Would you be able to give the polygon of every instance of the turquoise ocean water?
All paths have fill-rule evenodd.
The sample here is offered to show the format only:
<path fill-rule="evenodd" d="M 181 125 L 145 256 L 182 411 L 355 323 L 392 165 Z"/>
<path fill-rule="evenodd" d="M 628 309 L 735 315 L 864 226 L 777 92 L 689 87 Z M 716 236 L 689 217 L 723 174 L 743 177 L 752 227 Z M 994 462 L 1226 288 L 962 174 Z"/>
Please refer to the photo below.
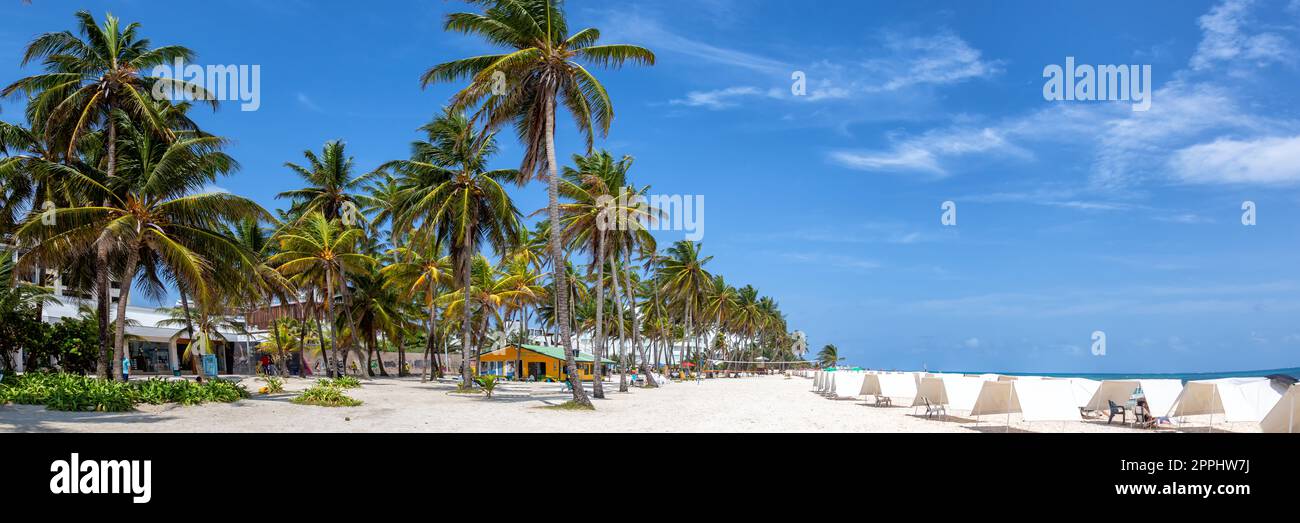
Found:
<path fill-rule="evenodd" d="M 1004 372 L 996 373 L 1012 376 L 1076 377 L 1097 380 L 1146 379 L 1180 379 L 1185 382 L 1189 381 L 1239 377 L 1263 377 L 1276 374 L 1285 375 L 1300 379 L 1300 367 L 1278 369 L 1228 372 L 1188 373 L 1135 373 L 1131 374 L 1111 373 L 1054 373 Z M 986 372 L 978 372 L 960 371 L 965 374 L 982 374 Z M 935 372 L 950 372 L 948 371 L 931 371 Z"/>

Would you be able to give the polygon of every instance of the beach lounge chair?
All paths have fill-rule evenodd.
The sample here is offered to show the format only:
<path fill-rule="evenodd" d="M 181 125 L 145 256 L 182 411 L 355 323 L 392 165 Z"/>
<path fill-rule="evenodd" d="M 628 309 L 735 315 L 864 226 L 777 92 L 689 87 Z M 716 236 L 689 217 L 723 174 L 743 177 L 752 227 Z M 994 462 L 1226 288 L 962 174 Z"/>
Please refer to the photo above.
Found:
<path fill-rule="evenodd" d="M 946 417 L 946 407 L 941 404 L 933 404 L 929 402 L 928 398 L 923 398 L 923 401 L 926 408 L 926 417 L 937 416 L 941 416 Z"/>
<path fill-rule="evenodd" d="M 875 398 L 875 406 L 892 406 L 892 401 L 890 397 L 877 395 Z"/>
<path fill-rule="evenodd" d="M 1111 424 L 1115 415 L 1120 415 L 1122 424 L 1126 422 L 1126 410 L 1124 406 L 1120 406 L 1111 401 L 1108 400 L 1109 408 L 1109 415 L 1107 423 Z"/>

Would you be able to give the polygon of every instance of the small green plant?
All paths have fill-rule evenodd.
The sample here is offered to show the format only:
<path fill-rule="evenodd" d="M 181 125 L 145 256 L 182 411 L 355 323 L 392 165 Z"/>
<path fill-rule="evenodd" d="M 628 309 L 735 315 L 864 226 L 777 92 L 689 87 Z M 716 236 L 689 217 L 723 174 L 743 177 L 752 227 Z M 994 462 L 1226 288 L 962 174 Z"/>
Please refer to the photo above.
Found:
<path fill-rule="evenodd" d="M 363 402 L 350 397 L 344 394 L 340 388 L 328 385 L 318 384 L 307 389 L 300 395 L 292 400 L 292 403 L 303 405 L 310 405 L 328 407 L 352 407 L 361 405 Z"/>
<path fill-rule="evenodd" d="M 340 376 L 333 379 L 334 386 L 344 389 L 361 388 L 361 383 L 358 378 L 351 376 Z"/>
<path fill-rule="evenodd" d="M 482 375 L 475 380 L 482 388 L 489 400 L 492 396 L 495 388 L 499 382 L 499 378 L 494 375 Z"/>
<path fill-rule="evenodd" d="M 273 375 L 264 375 L 261 379 L 267 384 L 260 389 L 261 394 L 269 394 L 280 393 L 284 391 L 284 379 Z"/>

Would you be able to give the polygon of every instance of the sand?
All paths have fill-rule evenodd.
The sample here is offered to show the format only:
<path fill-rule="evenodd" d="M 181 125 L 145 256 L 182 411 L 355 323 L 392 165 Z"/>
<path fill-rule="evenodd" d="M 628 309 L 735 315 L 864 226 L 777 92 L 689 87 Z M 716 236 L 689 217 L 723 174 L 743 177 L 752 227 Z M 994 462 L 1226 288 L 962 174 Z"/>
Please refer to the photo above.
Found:
<path fill-rule="evenodd" d="M 673 383 L 658 389 L 633 389 L 627 393 L 617 393 L 617 379 L 606 385 L 607 399 L 595 401 L 596 411 L 568 411 L 543 408 L 565 402 L 569 397 L 558 384 L 502 384 L 494 398 L 450 394 L 455 386 L 447 383 L 421 383 L 418 378 L 381 378 L 363 381 L 363 386 L 347 393 L 365 402 L 363 406 L 346 408 L 302 406 L 289 403 L 295 392 L 310 386 L 312 380 L 290 379 L 283 394 L 263 395 L 231 404 L 140 406 L 137 411 L 124 413 L 80 413 L 52 412 L 38 406 L 0 405 L 0 432 L 591 432 L 884 432 L 1007 433 L 1007 416 L 986 417 L 980 422 L 955 416 L 944 421 L 927 419 L 910 407 L 881 408 L 869 405 L 871 400 L 831 400 L 812 392 L 812 379 L 766 376 Z M 1062 423 L 1021 423 L 1012 417 L 1011 432 L 1157 432 L 1105 424 L 1105 419 Z M 1205 420 L 1190 419 L 1188 424 L 1158 432 L 1206 432 Z M 1257 424 L 1215 424 L 1214 431 L 1259 432 Z M 255 378 L 243 380 L 253 392 L 261 385 Z"/>

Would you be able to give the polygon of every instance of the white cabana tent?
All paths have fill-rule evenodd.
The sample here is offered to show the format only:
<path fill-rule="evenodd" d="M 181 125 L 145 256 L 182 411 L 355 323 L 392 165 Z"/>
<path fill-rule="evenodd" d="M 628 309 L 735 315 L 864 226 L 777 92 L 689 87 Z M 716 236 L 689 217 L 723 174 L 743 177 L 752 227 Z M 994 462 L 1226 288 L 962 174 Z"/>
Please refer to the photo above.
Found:
<path fill-rule="evenodd" d="M 944 405 L 948 410 L 967 411 L 973 410 L 983 385 L 987 379 L 957 375 L 944 375 L 936 377 L 926 377 L 921 379 L 912 406 L 915 407 L 924 405 L 927 399 L 932 405 Z"/>
<path fill-rule="evenodd" d="M 836 374 L 832 392 L 832 396 L 837 399 L 854 399 L 858 397 L 864 380 L 867 374 L 859 371 L 841 371 L 834 373 Z"/>
<path fill-rule="evenodd" d="M 1178 417 L 1200 415 L 1211 415 L 1211 424 L 1215 415 L 1222 415 L 1225 422 L 1260 422 L 1278 402 L 1287 390 L 1283 385 L 1275 385 L 1271 379 L 1261 378 L 1229 378 L 1188 382 L 1178 397 L 1172 410 L 1168 411 L 1168 417 Z"/>
<path fill-rule="evenodd" d="M 814 378 L 814 382 L 813 386 L 814 390 L 819 392 L 822 391 L 823 384 L 827 373 L 823 370 L 817 370 Z"/>
<path fill-rule="evenodd" d="M 877 374 L 869 374 L 864 378 L 859 394 L 891 398 L 912 398 L 916 396 L 919 379 L 919 373 L 879 373 Z"/>
<path fill-rule="evenodd" d="M 1263 419 L 1259 424 L 1263 433 L 1293 433 L 1300 432 L 1300 385 L 1292 385 Z"/>
<path fill-rule="evenodd" d="M 1152 413 L 1161 417 L 1170 411 L 1183 388 L 1182 381 L 1177 379 L 1141 379 L 1137 380 L 1106 380 L 1102 381 L 1096 392 L 1086 406 L 1088 410 L 1109 411 L 1109 401 L 1122 406 L 1128 401 L 1137 389 L 1141 388 Z"/>
<path fill-rule="evenodd" d="M 1062 380 L 1037 380 L 992 381 L 984 382 L 971 413 L 974 416 L 1020 413 L 1024 422 L 1049 421 L 1078 421 L 1082 419 L 1069 382 Z"/>
<path fill-rule="evenodd" d="M 1076 407 L 1087 408 L 1091 400 L 1101 385 L 1100 381 L 1083 378 L 1048 378 L 1054 380 L 1068 381 L 1070 383 L 1073 396 L 1076 401 Z"/>

